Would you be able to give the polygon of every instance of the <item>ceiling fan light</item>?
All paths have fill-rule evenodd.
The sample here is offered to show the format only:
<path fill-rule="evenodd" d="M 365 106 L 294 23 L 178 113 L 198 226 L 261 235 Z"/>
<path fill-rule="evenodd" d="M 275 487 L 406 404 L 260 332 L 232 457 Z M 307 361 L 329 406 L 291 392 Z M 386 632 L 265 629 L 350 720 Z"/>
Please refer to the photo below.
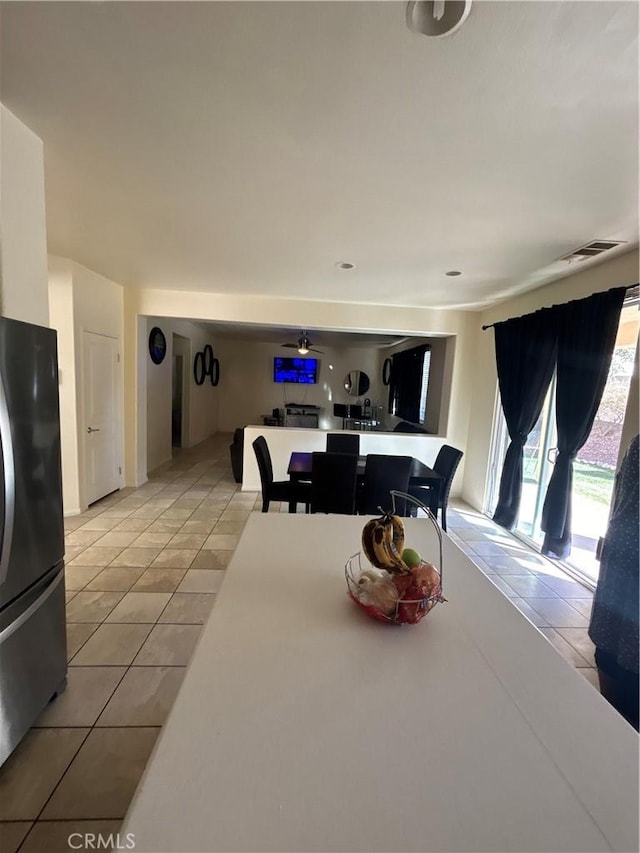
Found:
<path fill-rule="evenodd" d="M 307 354 L 309 351 L 307 347 L 302 345 L 298 348 L 298 352 L 303 355 Z"/>

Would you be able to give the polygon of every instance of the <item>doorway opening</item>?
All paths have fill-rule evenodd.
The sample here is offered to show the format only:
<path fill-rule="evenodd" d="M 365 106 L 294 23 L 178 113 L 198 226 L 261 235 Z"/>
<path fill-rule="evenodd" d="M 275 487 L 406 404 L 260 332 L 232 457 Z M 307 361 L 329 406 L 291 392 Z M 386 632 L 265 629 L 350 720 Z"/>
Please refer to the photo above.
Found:
<path fill-rule="evenodd" d="M 596 557 L 599 540 L 606 532 L 614 486 L 615 474 L 623 436 L 623 427 L 634 370 L 640 322 L 637 300 L 625 302 L 622 311 L 608 378 L 589 438 L 579 452 L 574 462 L 572 497 L 572 545 L 570 554 L 562 561 L 567 569 L 590 587 L 595 588 L 599 572 L 599 563 Z M 538 421 L 529 436 L 524 449 L 522 497 L 519 516 L 513 533 L 540 551 L 544 535 L 540 527 L 543 504 L 557 452 L 557 438 L 555 418 L 555 398 L 556 380 L 554 375 Z M 509 438 L 498 396 L 495 415 L 491 459 L 491 476 L 488 485 L 486 511 L 492 515 L 498 500 L 499 482 Z"/>
<path fill-rule="evenodd" d="M 189 339 L 174 333 L 172 337 L 172 373 L 171 396 L 171 436 L 172 448 L 180 448 L 189 447 L 189 424 L 188 420 L 189 402 L 189 384 L 186 373 L 189 362 L 190 352 L 189 348 L 190 344 Z"/>
<path fill-rule="evenodd" d="M 183 366 L 183 357 L 180 355 L 173 355 L 172 374 L 172 388 L 171 429 L 172 447 L 182 447 L 182 408 L 183 386 L 182 382 Z"/>

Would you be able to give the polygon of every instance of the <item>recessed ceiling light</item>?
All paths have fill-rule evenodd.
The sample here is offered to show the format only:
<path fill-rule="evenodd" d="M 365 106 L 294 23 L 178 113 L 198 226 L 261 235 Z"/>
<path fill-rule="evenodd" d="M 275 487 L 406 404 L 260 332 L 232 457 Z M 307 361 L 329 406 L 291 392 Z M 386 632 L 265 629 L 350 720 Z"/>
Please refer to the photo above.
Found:
<path fill-rule="evenodd" d="M 352 270 L 355 268 L 355 264 L 354 264 L 350 262 L 337 262 L 336 267 L 340 270 Z"/>
<path fill-rule="evenodd" d="M 446 276 L 459 276 L 463 273 L 462 272 L 457 270 L 450 270 L 445 273 Z"/>

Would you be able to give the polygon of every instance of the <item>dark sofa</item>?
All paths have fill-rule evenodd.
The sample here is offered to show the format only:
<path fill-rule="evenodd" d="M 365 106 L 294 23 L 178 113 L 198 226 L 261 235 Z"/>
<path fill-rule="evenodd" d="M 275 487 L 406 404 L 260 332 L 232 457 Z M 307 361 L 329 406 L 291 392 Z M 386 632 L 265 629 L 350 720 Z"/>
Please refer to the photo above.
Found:
<path fill-rule="evenodd" d="M 409 423 L 410 422 L 400 421 L 394 428 L 393 432 L 410 433 L 431 434 L 427 430 L 417 425 Z"/>
<path fill-rule="evenodd" d="M 233 435 L 233 439 L 232 443 L 229 447 L 232 472 L 236 483 L 241 483 L 243 474 L 243 460 L 244 438 L 244 428 L 236 428 Z"/>

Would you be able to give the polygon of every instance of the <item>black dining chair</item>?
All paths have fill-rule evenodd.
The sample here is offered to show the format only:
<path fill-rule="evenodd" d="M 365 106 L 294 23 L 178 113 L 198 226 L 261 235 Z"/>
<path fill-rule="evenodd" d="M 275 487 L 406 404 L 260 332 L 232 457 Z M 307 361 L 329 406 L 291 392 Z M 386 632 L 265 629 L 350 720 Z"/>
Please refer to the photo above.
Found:
<path fill-rule="evenodd" d="M 463 456 L 463 452 L 449 445 L 443 445 L 440 450 L 432 467 L 435 472 L 441 475 L 442 480 L 439 486 L 439 494 L 437 504 L 437 510 L 439 511 L 442 529 L 446 531 L 446 513 L 449 496 L 454 476 Z M 410 486 L 409 493 L 426 505 L 430 504 L 429 486 Z"/>
<path fill-rule="evenodd" d="M 357 456 L 359 453 L 360 438 L 359 434 L 351 435 L 340 433 L 328 433 L 326 437 L 326 451 L 333 453 L 349 453 Z"/>
<path fill-rule="evenodd" d="M 262 490 L 262 513 L 268 512 L 271 501 L 286 501 L 289 505 L 289 512 L 295 513 L 297 503 L 303 503 L 307 512 L 309 512 L 311 497 L 311 484 L 297 481 L 274 481 L 272 462 L 267 443 L 264 436 L 259 436 L 252 442 L 260 474 Z"/>
<path fill-rule="evenodd" d="M 311 513 L 355 514 L 356 481 L 358 456 L 350 453 L 312 452 Z"/>
<path fill-rule="evenodd" d="M 380 508 L 385 511 L 389 511 L 393 508 L 390 490 L 396 490 L 407 493 L 409 486 L 410 471 L 414 458 L 407 456 L 398 456 L 370 454 L 366 458 L 364 480 L 359 502 L 359 514 L 379 514 Z M 407 515 L 408 509 L 405 502 L 396 500 L 396 514 L 401 515 Z"/>

